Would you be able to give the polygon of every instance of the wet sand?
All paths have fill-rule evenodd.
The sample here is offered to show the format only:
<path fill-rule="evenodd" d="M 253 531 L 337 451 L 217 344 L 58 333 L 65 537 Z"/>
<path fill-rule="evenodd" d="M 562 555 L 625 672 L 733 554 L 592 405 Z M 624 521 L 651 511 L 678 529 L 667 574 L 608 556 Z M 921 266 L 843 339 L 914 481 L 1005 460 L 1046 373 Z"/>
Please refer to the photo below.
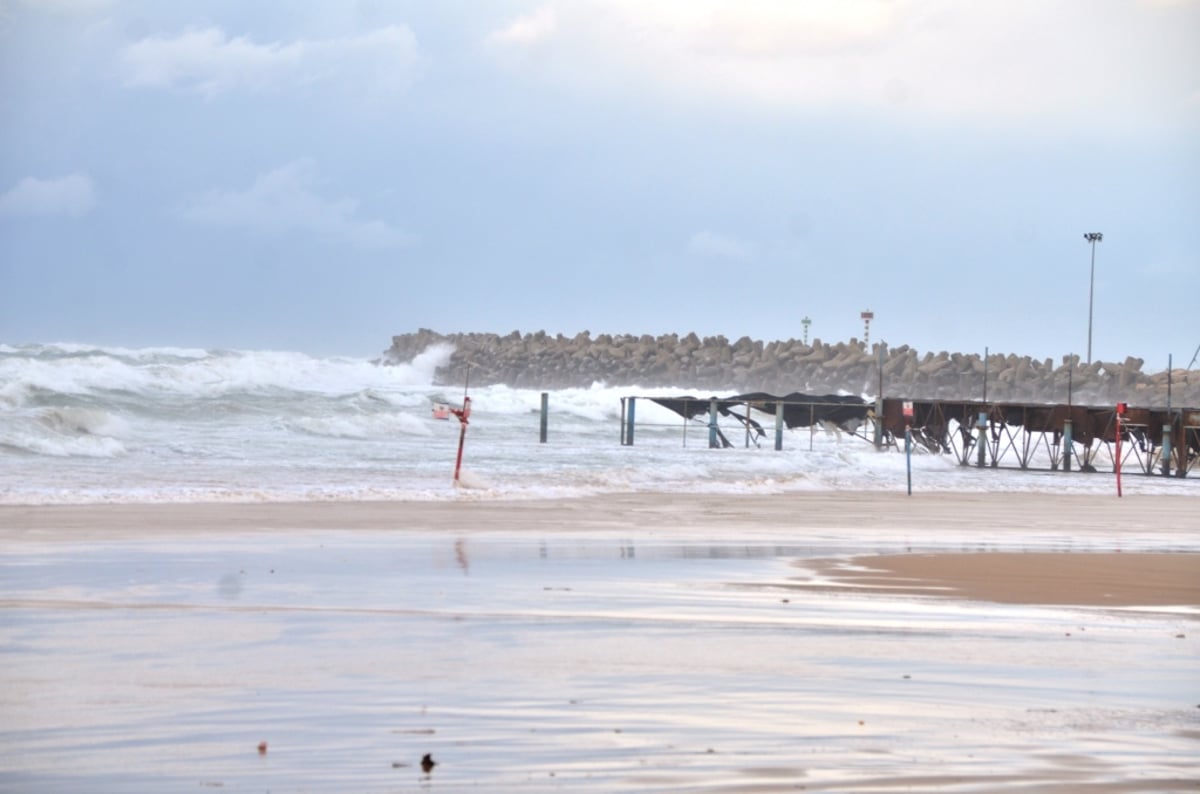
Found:
<path fill-rule="evenodd" d="M 1154 542 L 1194 552 L 1200 549 L 1200 499 L 1185 496 L 1112 498 L 1035 493 L 1005 494 L 940 494 L 911 497 L 889 493 L 805 493 L 755 498 L 699 495 L 623 494 L 592 498 L 498 502 L 472 498 L 466 491 L 464 500 L 449 502 L 388 502 L 39 506 L 0 506 L 0 541 L 80 542 L 336 529 L 405 532 L 419 531 L 464 533 L 593 532 L 687 533 L 727 538 L 837 530 L 906 532 L 918 543 L 948 529 L 992 554 L 954 553 L 882 555 L 804 564 L 821 576 L 835 579 L 839 588 L 869 589 L 878 593 L 940 595 L 1013 603 L 1126 606 L 1149 605 L 1200 605 L 1200 554 L 1139 553 L 1148 534 Z M 1005 544 L 1006 535 L 1018 535 L 1027 546 L 1032 536 L 1041 545 L 1017 553 L 994 553 Z M 1115 544 L 1101 551 L 1078 544 L 1094 538 L 1114 538 Z M 813 580 L 806 587 L 830 586 Z"/>
<path fill-rule="evenodd" d="M 846 560 L 807 561 L 799 565 L 816 573 L 820 580 L 796 585 L 811 588 L 908 596 L 938 596 L 1016 604 L 1073 605 L 1121 607 L 1146 606 L 1187 606 L 1200 608 L 1200 553 L 986 552 L 865 556 Z"/>
<path fill-rule="evenodd" d="M 454 502 L 0 507 L 0 791 L 125 792 L 177 790 L 390 791 L 404 790 L 769 792 L 773 791 L 1126 792 L 1195 791 L 1200 785 L 1200 711 L 1197 499 L 1186 497 L 1106 499 L 1040 494 L 903 495 L 830 493 L 761 497 L 631 494 L 588 499 L 496 502 L 465 495 Z M 428 774 L 419 767 L 425 752 L 441 762 Z"/>

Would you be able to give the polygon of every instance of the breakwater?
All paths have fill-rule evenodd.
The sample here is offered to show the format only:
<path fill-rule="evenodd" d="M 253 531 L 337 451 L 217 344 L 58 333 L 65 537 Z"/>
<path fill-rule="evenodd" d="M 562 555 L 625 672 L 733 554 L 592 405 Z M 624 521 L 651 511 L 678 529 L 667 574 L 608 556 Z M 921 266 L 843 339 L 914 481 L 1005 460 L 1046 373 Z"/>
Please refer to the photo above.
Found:
<path fill-rule="evenodd" d="M 880 342 L 867 349 L 855 339 L 836 343 L 739 339 L 670 334 L 641 336 L 580 333 L 570 336 L 534 333 L 443 333 L 422 329 L 394 336 L 381 360 L 384 364 L 407 362 L 434 345 L 447 343 L 455 348 L 447 365 L 437 370 L 437 383 L 461 386 L 469 365 L 471 383 L 481 385 L 504 384 L 517 388 L 548 389 L 587 387 L 594 383 L 645 388 L 668 387 L 708 390 L 826 393 L 877 394 L 882 370 L 883 394 L 918 399 L 983 400 L 986 374 L 986 400 L 994 402 L 1066 402 L 1069 398 L 1076 404 L 1110 404 L 1119 400 L 1142 406 L 1166 406 L 1168 372 L 1143 372 L 1144 359 L 1129 357 L 1121 362 L 1081 362 L 1078 356 L 1064 356 L 1058 361 L 992 352 L 985 361 L 979 353 L 922 352 L 908 346 L 889 347 Z M 1172 374 L 1172 405 L 1200 405 L 1200 370 L 1175 370 Z"/>

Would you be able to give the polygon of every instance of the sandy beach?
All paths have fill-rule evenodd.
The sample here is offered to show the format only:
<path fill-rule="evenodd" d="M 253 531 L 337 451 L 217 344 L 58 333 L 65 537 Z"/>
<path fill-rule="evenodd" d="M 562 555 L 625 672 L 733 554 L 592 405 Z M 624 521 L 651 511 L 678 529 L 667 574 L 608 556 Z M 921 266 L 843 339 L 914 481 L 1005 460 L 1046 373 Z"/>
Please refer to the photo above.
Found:
<path fill-rule="evenodd" d="M 869 531 L 872 527 L 909 531 L 915 543 L 949 529 L 990 552 L 887 555 L 806 564 L 842 586 L 892 593 L 928 594 L 1015 603 L 1128 606 L 1151 605 L 1200 606 L 1200 544 L 1200 506 L 1190 497 L 1145 497 L 1111 498 L 1030 493 L 907 496 L 894 493 L 802 493 L 758 498 L 694 495 L 624 494 L 590 498 L 550 500 L 224 504 L 0 506 L 0 540 L 62 542 L 171 539 L 189 536 L 322 530 L 457 533 L 687 533 L 731 539 L 813 530 Z M 1001 554 L 1006 534 L 1026 536 L 1037 529 L 1040 547 Z M 1119 541 L 1109 548 L 1077 549 L 1079 534 L 1109 533 Z M 1140 553 L 1148 537 L 1191 553 Z"/>
<path fill-rule="evenodd" d="M 1195 791 L 1200 785 L 1200 689 L 1196 619 L 1200 614 L 1200 521 L 1195 498 L 989 494 L 806 493 L 765 497 L 635 494 L 561 500 L 495 501 L 464 494 L 449 501 L 0 507 L 0 670 L 3 674 L 0 791 L 344 790 L 649 791 Z M 440 762 L 427 773 L 418 761 L 427 752 Z"/>

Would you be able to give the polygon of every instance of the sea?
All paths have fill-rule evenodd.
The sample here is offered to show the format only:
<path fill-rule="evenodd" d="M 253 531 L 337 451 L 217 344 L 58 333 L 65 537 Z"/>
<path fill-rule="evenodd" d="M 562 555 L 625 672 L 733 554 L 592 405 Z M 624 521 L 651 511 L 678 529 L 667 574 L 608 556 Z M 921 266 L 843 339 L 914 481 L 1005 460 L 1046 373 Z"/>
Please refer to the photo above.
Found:
<path fill-rule="evenodd" d="M 1045 439 L 1031 469 L 961 466 L 952 454 L 905 453 L 901 445 L 878 450 L 867 438 L 838 430 L 800 428 L 783 431 L 782 449 L 775 449 L 773 416 L 757 415 L 766 435 L 753 438 L 738 421 L 723 417 L 721 428 L 732 447 L 709 449 L 707 420 L 688 421 L 645 398 L 655 396 L 711 396 L 679 383 L 675 388 L 593 385 L 546 392 L 546 433 L 542 441 L 542 391 L 503 385 L 437 384 L 434 376 L 454 352 L 448 344 L 431 347 L 409 362 L 389 366 L 368 358 L 315 356 L 295 351 L 117 347 L 60 343 L 0 345 L 0 504 L 44 504 L 499 499 L 566 497 L 621 492 L 781 493 L 809 490 L 905 490 L 1114 492 L 1111 453 L 1094 474 L 1051 472 Z M 1125 493 L 1200 493 L 1200 478 L 1130 476 L 1127 463 Z M 622 400 L 637 397 L 634 444 L 622 445 Z M 460 408 L 468 395 L 472 410 L 465 431 L 455 417 L 435 418 L 437 404 Z"/>

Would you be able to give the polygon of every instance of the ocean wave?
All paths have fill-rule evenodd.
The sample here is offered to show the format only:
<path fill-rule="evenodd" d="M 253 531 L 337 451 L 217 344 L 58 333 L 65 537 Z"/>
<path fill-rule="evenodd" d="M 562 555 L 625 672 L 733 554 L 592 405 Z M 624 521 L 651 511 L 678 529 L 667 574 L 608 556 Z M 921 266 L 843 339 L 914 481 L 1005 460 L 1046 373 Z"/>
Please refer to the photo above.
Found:
<path fill-rule="evenodd" d="M 285 425 L 291 429 L 315 436 L 350 439 L 360 439 L 391 438 L 398 435 L 425 437 L 434 435 L 429 426 L 429 420 L 420 419 L 406 414 L 377 414 L 373 415 L 346 415 L 319 417 L 302 417 L 289 420 Z"/>
<path fill-rule="evenodd" d="M 28 410 L 8 412 L 0 418 L 0 446 L 13 452 L 56 457 L 110 458 L 125 453 L 126 449 L 120 437 L 128 434 L 129 426 L 125 420 L 103 410 L 80 407 L 59 406 Z"/>
<path fill-rule="evenodd" d="M 263 351 L 210 351 L 168 348 L 130 349 L 58 344 L 9 347 L 0 357 L 0 399 L 7 405 L 24 405 L 32 392 L 54 395 L 133 395 L 147 400 L 170 399 L 200 399 L 229 395 L 259 395 L 314 394 L 332 397 L 369 393 L 386 401 L 393 392 L 431 387 L 435 370 L 447 361 L 453 349 L 447 345 L 431 349 L 407 365 L 383 366 L 367 360 L 340 357 L 318 358 L 295 352 Z"/>
<path fill-rule="evenodd" d="M 0 431 L 0 447 L 14 453 L 22 453 L 59 458 L 114 458 L 126 454 L 126 448 L 120 440 L 106 436 L 73 436 L 8 433 Z"/>
<path fill-rule="evenodd" d="M 100 436 L 119 436 L 128 432 L 128 425 L 124 420 L 103 410 L 75 407 L 46 408 L 36 413 L 38 420 L 42 425 L 59 434 L 78 434 Z"/>

